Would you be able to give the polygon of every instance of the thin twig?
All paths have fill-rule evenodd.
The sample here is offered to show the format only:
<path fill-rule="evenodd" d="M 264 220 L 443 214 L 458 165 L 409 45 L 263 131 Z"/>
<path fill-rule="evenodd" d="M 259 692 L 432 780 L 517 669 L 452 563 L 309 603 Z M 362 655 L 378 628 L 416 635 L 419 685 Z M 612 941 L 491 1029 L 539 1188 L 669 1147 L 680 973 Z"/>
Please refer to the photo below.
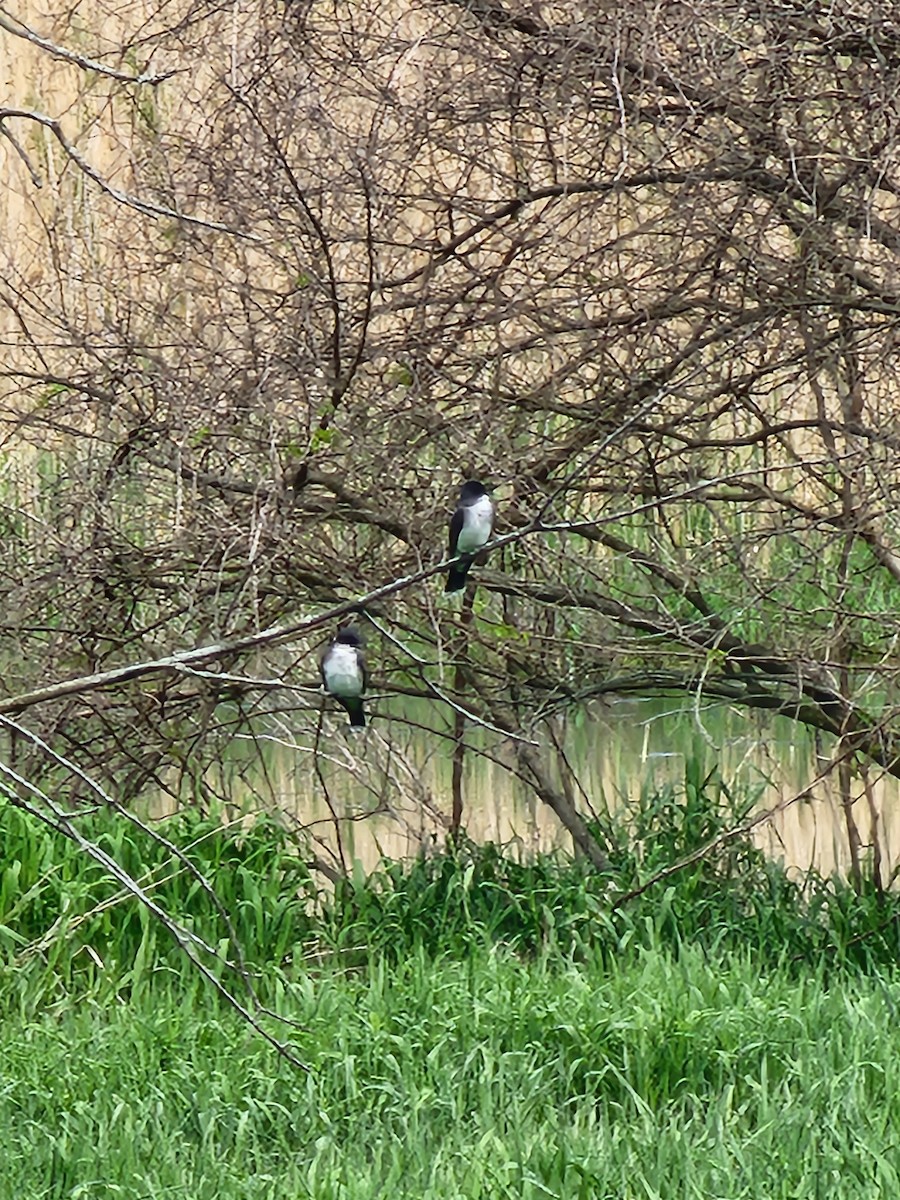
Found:
<path fill-rule="evenodd" d="M 66 837 L 93 859 L 155 917 L 200 972 L 215 988 L 231 1007 L 283 1057 L 293 1065 L 305 1071 L 310 1070 L 294 1053 L 292 1049 L 265 1030 L 256 1017 L 216 975 L 198 955 L 197 947 L 219 963 L 224 961 L 216 951 L 194 932 L 173 919 L 152 897 L 112 856 L 82 834 L 72 816 L 64 811 L 45 791 L 0 760 L 0 771 L 14 783 L 32 795 L 44 808 L 30 802 L 7 785 L 0 783 L 0 795 L 5 795 L 9 802 Z M 94 791 L 103 792 L 99 785 L 78 768 L 74 768 L 78 776 L 91 784 Z M 29 734 L 32 740 L 46 746 L 31 732 L 4 719 L 3 723 Z M 176 851 L 176 855 L 192 873 L 197 874 L 196 868 L 181 854 Z M 243 982 L 253 996 L 252 984 L 244 972 L 240 972 Z M 171 843 L 141 826 L 159 841 L 171 849 Z M 50 749 L 51 756 L 58 761 L 62 758 Z M 207 889 L 215 895 L 207 881 L 203 879 Z"/>
<path fill-rule="evenodd" d="M 43 188 L 43 180 L 41 176 L 34 167 L 27 153 L 21 144 L 12 132 L 0 121 L 0 132 L 9 140 L 28 171 L 35 188 Z"/>
<path fill-rule="evenodd" d="M 0 28 L 13 35 L 28 41 L 49 53 L 54 57 L 78 66 L 82 69 L 92 71 L 123 83 L 155 86 L 177 74 L 185 72 L 186 68 L 171 69 L 166 71 L 154 73 L 142 73 L 136 76 L 107 66 L 97 61 L 81 55 L 62 46 L 39 34 L 21 21 L 0 9 Z"/>
<path fill-rule="evenodd" d="M 0 106 L 0 124 L 9 119 L 15 118 L 33 121 L 51 132 L 71 161 L 105 193 L 118 202 L 143 214 L 156 218 L 167 218 L 252 241 L 261 241 L 256 235 L 239 230 L 222 223 L 201 218 L 149 201 L 145 201 L 112 185 L 76 148 L 66 137 L 57 119 L 35 110 Z"/>
<path fill-rule="evenodd" d="M 369 613 L 365 612 L 366 618 L 381 634 L 423 669 L 421 679 L 430 692 L 457 713 L 481 727 L 504 738 L 534 746 L 540 745 L 537 741 L 514 734 L 491 723 L 455 701 L 424 675 L 424 669 L 428 665 L 426 661 L 387 629 Z"/>
<path fill-rule="evenodd" d="M 239 653 L 292 640 L 345 616 L 365 612 L 368 606 L 404 591 L 440 573 L 461 561 L 460 556 L 453 556 L 376 587 L 360 595 L 338 603 L 321 613 L 292 622 L 277 625 L 228 641 L 197 647 L 158 659 L 124 666 L 54 684 L 0 700 L 0 714 L 18 713 L 31 706 L 155 675 L 189 672 L 197 666 Z M 613 524 L 622 519 L 624 513 L 616 512 L 591 521 L 545 523 L 540 514 L 510 533 L 493 539 L 482 550 L 486 554 L 543 531 L 571 532 Z M 724 480 L 705 479 L 674 492 L 667 497 L 629 506 L 625 515 L 633 515 L 656 508 L 660 503 L 700 495 Z M 627 420 L 619 429 L 620 434 L 631 425 Z M 749 472 L 733 473 L 725 478 L 736 478 Z M 603 442 L 609 444 L 611 437 Z"/>
<path fill-rule="evenodd" d="M 715 836 L 703 845 L 657 872 L 647 881 L 617 897 L 610 908 L 614 911 L 642 895 L 659 883 L 705 857 L 723 844 L 747 834 L 761 824 L 770 820 L 799 801 L 808 798 L 816 785 L 828 778 L 837 763 L 832 762 L 803 788 L 799 791 L 744 822 Z"/>

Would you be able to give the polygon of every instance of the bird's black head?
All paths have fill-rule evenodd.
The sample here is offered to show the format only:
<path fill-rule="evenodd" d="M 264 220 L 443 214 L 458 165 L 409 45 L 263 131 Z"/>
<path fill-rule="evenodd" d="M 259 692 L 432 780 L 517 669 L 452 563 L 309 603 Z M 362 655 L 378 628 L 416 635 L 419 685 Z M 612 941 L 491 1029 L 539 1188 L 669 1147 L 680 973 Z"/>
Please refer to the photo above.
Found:
<path fill-rule="evenodd" d="M 470 480 L 463 484 L 460 494 L 460 501 L 464 503 L 478 500 L 487 494 L 487 490 L 480 481 Z"/>
<path fill-rule="evenodd" d="M 362 639 L 359 633 L 355 628 L 348 627 L 339 630 L 334 639 L 335 644 L 346 645 L 356 647 L 362 646 Z"/>

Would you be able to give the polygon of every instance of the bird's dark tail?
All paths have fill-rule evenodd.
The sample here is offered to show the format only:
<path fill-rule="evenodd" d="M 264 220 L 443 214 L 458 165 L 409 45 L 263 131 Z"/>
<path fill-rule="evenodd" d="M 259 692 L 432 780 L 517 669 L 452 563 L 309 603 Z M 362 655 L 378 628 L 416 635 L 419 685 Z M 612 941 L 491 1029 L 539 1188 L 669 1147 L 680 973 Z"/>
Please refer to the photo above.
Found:
<path fill-rule="evenodd" d="M 460 592 L 465 589 L 468 572 L 472 564 L 472 559 L 463 559 L 457 564 L 449 568 L 448 576 L 444 590 L 445 594 L 452 594 Z"/>
<path fill-rule="evenodd" d="M 356 729 L 360 729 L 365 728 L 366 724 L 363 706 L 363 701 L 360 699 L 346 699 L 341 701 L 348 714 L 350 727 Z"/>

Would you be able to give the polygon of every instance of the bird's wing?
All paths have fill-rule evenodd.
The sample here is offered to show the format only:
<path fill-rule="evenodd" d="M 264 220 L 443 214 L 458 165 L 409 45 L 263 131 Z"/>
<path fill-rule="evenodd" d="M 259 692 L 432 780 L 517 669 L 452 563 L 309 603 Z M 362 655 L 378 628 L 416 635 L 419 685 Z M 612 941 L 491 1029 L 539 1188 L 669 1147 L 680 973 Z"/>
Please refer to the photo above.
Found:
<path fill-rule="evenodd" d="M 327 681 L 325 671 L 325 661 L 330 651 L 330 647 L 319 656 L 318 663 L 319 673 L 323 688 L 327 691 Z"/>
<path fill-rule="evenodd" d="M 368 669 L 365 654 L 361 651 L 357 649 L 357 662 L 362 678 L 362 692 L 365 693 L 368 686 Z"/>
<path fill-rule="evenodd" d="M 455 511 L 451 519 L 449 527 L 449 556 L 454 556 L 457 552 L 457 542 L 464 523 L 464 513 L 462 507 L 458 507 Z"/>

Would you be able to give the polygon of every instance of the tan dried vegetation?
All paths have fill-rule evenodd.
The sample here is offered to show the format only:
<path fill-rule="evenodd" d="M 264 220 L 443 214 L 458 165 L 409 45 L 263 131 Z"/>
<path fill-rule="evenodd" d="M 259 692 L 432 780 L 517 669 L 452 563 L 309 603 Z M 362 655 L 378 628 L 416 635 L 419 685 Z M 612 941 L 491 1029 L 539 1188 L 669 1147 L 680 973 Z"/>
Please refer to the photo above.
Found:
<path fill-rule="evenodd" d="M 10 693 L 80 672 L 85 687 L 27 703 L 91 765 L 139 788 L 153 775 L 135 767 L 145 747 L 195 780 L 232 733 L 266 725 L 292 738 L 319 713 L 306 693 L 285 704 L 246 681 L 230 713 L 161 656 L 215 638 L 227 643 L 205 663 L 270 673 L 306 668 L 317 622 L 335 605 L 436 561 L 448 506 L 461 478 L 475 474 L 497 485 L 505 531 L 522 534 L 479 573 L 479 599 L 451 621 L 419 580 L 376 602 L 378 687 L 448 706 L 457 765 L 464 750 L 464 712 L 521 737 L 542 718 L 604 691 L 692 693 L 785 714 L 834 738 L 836 761 L 857 754 L 895 774 L 896 502 L 897 151 L 900 37 L 892 5 L 740 4 L 448 1 L 430 5 L 293 1 L 275 6 L 182 0 L 29 11 L 29 26 L 67 51 L 70 62 L 7 32 L 3 48 L 13 80 L 2 145 L 7 239 L 3 313 L 8 550 Z M 527 740 L 514 743 L 517 770 L 588 845 L 547 765 Z M 106 672 L 140 660 L 157 664 L 126 693 L 111 690 Z M 184 718 L 207 713 L 186 762 Z M 59 126 L 11 113 L 12 105 L 37 109 Z M 86 69 L 72 54 L 100 61 L 120 77 Z M 173 74 L 150 84 L 121 79 L 128 74 Z M 291 636 L 264 634 L 273 621 L 288 622 Z"/>

